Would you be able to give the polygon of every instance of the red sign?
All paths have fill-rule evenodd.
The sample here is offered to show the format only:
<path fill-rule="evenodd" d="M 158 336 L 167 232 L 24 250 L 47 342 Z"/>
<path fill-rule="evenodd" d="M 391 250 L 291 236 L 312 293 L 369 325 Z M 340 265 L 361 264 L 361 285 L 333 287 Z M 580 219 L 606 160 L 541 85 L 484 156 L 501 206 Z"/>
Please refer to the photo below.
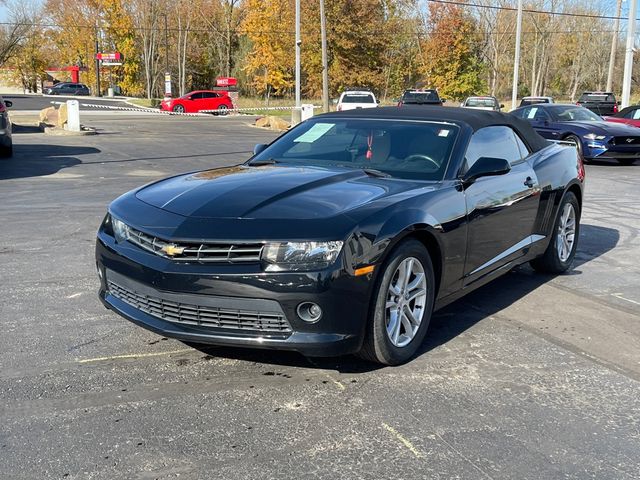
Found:
<path fill-rule="evenodd" d="M 237 79 L 234 77 L 218 77 L 216 80 L 216 85 L 219 87 L 237 86 Z"/>
<path fill-rule="evenodd" d="M 116 52 L 114 53 L 96 53 L 96 59 L 101 60 L 111 61 L 116 60 L 121 60 L 122 56 L 120 52 Z"/>

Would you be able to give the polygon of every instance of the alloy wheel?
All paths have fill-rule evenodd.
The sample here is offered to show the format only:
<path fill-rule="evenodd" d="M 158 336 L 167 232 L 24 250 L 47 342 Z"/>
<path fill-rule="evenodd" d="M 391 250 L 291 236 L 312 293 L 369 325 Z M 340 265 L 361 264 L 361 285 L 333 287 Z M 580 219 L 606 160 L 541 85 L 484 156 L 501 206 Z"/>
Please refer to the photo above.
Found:
<path fill-rule="evenodd" d="M 389 285 L 385 307 L 386 330 L 389 339 L 394 346 L 403 347 L 409 344 L 416 335 L 424 316 L 427 297 L 427 283 L 424 268 L 419 260 L 414 257 L 408 257 L 401 262 L 396 269 Z"/>
<path fill-rule="evenodd" d="M 576 216 L 574 208 L 571 203 L 566 203 L 561 213 L 560 221 L 558 227 L 556 242 L 558 255 L 561 262 L 565 262 L 570 258 L 575 240 L 576 222 Z"/>

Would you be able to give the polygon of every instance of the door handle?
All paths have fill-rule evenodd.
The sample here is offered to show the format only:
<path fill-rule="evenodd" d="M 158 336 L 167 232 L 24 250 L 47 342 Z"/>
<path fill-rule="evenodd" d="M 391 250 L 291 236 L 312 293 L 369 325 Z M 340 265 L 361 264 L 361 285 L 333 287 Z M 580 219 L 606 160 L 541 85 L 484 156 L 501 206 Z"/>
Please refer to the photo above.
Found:
<path fill-rule="evenodd" d="M 524 182 L 524 185 L 530 188 L 533 188 L 534 184 L 534 183 L 533 179 L 529 176 L 529 178 L 528 176 Z"/>

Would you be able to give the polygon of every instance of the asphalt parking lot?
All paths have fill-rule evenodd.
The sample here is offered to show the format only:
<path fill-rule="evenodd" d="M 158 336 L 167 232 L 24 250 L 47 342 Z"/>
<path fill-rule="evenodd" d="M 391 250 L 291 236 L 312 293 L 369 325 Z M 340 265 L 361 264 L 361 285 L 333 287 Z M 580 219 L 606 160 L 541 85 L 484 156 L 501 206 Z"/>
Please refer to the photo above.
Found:
<path fill-rule="evenodd" d="M 210 348 L 202 350 L 146 332 L 103 308 L 98 300 L 93 254 L 95 233 L 110 200 L 134 187 L 172 174 L 238 163 L 248 157 L 255 143 L 270 141 L 276 134 L 249 126 L 249 117 L 194 118 L 115 114 L 83 117 L 83 123 L 99 128 L 98 136 L 53 138 L 28 127 L 18 127 L 14 135 L 15 157 L 0 164 L 0 479 L 326 478 L 371 479 L 636 479 L 640 477 L 640 221 L 640 161 L 630 168 L 604 162 L 588 165 L 582 228 L 575 266 L 570 274 L 557 277 L 540 276 L 524 266 L 437 313 L 418 357 L 402 367 L 378 368 L 351 357 L 312 360 L 290 353 Z"/>

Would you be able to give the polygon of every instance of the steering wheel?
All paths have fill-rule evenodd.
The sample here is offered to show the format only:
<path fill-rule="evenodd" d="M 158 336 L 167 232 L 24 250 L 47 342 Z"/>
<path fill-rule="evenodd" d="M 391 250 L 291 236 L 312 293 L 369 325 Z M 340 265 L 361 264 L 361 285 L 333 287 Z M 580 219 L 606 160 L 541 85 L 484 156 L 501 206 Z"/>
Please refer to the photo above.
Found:
<path fill-rule="evenodd" d="M 441 165 L 432 158 L 426 155 L 422 154 L 412 154 L 405 158 L 403 162 L 411 163 L 418 162 L 418 161 L 431 163 L 434 167 L 433 171 L 439 170 Z"/>

